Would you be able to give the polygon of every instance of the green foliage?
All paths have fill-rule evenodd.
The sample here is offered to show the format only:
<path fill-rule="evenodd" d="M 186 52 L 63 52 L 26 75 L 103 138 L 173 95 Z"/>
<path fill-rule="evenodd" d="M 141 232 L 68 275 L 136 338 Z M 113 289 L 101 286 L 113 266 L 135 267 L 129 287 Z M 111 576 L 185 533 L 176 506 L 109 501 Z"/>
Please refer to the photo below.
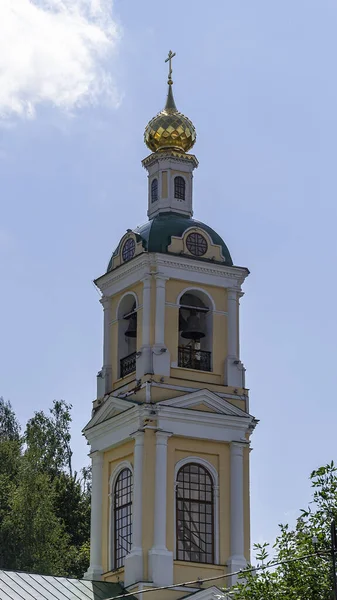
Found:
<path fill-rule="evenodd" d="M 309 506 L 306 510 L 301 510 L 294 529 L 286 525 L 280 524 L 280 533 L 271 551 L 268 544 L 255 544 L 255 549 L 258 571 L 246 574 L 233 592 L 233 598 L 243 600 L 276 600 L 283 598 L 290 600 L 332 600 L 332 564 L 330 552 L 330 529 L 331 521 L 337 517 L 337 470 L 333 462 L 312 472 L 310 477 L 313 490 L 313 499 Z M 313 536 L 317 536 L 317 553 L 313 544 Z M 269 566 L 275 563 L 281 563 L 271 568 L 259 568 Z"/>
<path fill-rule="evenodd" d="M 0 398 L 0 568 L 19 570 L 55 575 L 82 577 L 89 563 L 90 485 L 90 468 L 83 468 L 80 479 L 73 471 L 71 462 L 72 456 L 70 431 L 71 419 L 71 407 L 62 401 L 55 401 L 49 415 L 45 415 L 42 411 L 38 412 L 28 421 L 24 434 L 20 438 L 20 427 L 9 403 Z"/>

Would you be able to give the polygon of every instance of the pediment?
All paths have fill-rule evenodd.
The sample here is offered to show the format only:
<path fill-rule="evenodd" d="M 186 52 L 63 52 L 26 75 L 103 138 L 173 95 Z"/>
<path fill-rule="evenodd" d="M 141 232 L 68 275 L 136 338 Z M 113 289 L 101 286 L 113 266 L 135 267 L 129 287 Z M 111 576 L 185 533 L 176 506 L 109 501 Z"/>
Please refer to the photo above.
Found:
<path fill-rule="evenodd" d="M 83 430 L 84 432 L 91 428 L 132 408 L 137 405 L 135 403 L 128 400 L 125 400 L 115 396 L 110 395 L 105 401 L 98 409 Z"/>
<path fill-rule="evenodd" d="M 159 405 L 204 412 L 208 412 L 232 416 L 243 416 L 247 417 L 247 413 L 234 405 L 224 398 L 206 389 L 202 389 L 188 394 L 160 402 Z"/>
<path fill-rule="evenodd" d="M 186 600 L 193 597 L 194 600 L 230 600 L 230 597 L 226 593 L 215 586 L 212 586 L 207 588 L 191 594 L 185 597 Z"/>

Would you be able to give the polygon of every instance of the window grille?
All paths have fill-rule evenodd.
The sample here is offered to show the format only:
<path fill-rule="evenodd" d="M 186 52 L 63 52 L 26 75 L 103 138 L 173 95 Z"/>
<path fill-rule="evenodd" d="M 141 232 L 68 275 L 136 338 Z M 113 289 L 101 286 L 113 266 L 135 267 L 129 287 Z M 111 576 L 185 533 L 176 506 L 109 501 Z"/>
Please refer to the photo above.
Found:
<path fill-rule="evenodd" d="M 185 179 L 180 176 L 176 176 L 174 180 L 174 198 L 180 200 L 184 201 L 185 199 L 185 190 L 186 186 Z"/>
<path fill-rule="evenodd" d="M 176 495 L 176 554 L 178 560 L 190 561 L 202 563 L 214 563 L 214 489 L 212 478 L 208 470 L 199 464 L 189 463 L 180 469 L 177 476 Z"/>
<path fill-rule="evenodd" d="M 119 474 L 116 480 L 114 491 L 114 568 L 117 569 L 123 566 L 125 557 L 131 550 L 132 526 L 132 474 L 129 468 L 124 468 Z"/>
<path fill-rule="evenodd" d="M 152 180 L 151 187 L 151 202 L 153 203 L 157 201 L 158 199 L 158 181 L 156 178 Z"/>
<path fill-rule="evenodd" d="M 191 233 L 187 236 L 186 241 L 186 245 L 188 250 L 195 256 L 203 256 L 207 252 L 208 246 L 206 239 L 199 233 L 195 232 L 196 233 Z"/>
<path fill-rule="evenodd" d="M 135 253 L 135 249 L 136 245 L 135 244 L 135 240 L 132 238 L 128 238 L 124 244 L 122 251 L 122 257 L 124 262 L 128 261 L 128 260 L 132 259 Z"/>

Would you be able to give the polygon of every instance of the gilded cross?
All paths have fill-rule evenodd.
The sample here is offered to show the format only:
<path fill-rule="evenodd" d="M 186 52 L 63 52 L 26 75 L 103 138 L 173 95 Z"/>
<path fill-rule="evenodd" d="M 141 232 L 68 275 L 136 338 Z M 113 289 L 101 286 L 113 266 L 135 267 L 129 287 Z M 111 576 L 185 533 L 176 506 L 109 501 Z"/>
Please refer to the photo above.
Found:
<path fill-rule="evenodd" d="M 176 56 L 176 53 L 174 53 L 170 50 L 168 54 L 168 56 L 165 62 L 169 62 L 169 66 L 168 83 L 171 84 L 172 84 L 172 64 L 171 62 L 173 57 Z"/>

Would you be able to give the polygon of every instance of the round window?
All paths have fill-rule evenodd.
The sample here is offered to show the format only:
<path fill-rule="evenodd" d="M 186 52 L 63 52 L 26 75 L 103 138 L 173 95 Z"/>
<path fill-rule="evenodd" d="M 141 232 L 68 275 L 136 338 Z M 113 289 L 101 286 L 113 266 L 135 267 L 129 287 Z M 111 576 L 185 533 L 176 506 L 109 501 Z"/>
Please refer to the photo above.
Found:
<path fill-rule="evenodd" d="M 190 233 L 187 237 L 186 242 L 186 246 L 190 253 L 196 256 L 203 256 L 207 252 L 208 246 L 206 239 L 202 235 L 198 233 Z"/>
<path fill-rule="evenodd" d="M 123 246 L 122 253 L 122 257 L 124 261 L 128 261 L 134 257 L 136 244 L 133 238 L 128 238 L 124 244 Z"/>

